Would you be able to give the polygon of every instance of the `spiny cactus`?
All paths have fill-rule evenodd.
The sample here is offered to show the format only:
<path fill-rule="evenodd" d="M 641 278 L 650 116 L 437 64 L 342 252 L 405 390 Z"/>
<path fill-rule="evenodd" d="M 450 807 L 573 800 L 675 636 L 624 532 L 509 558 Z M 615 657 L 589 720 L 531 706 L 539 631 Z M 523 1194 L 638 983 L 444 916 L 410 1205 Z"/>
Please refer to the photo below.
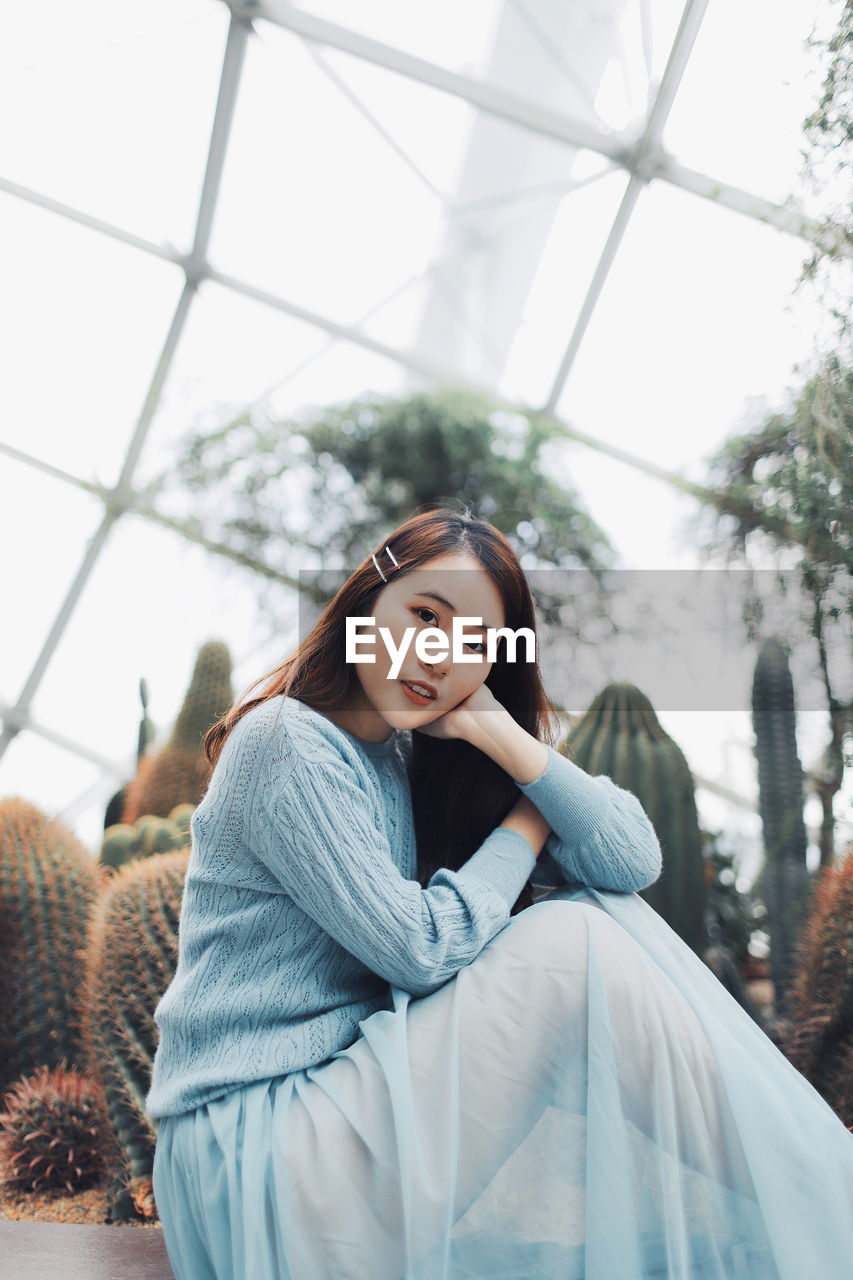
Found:
<path fill-rule="evenodd" d="M 98 901 L 91 921 L 82 1000 L 90 1061 L 98 1068 L 103 1081 L 110 1120 L 118 1145 L 107 1171 L 113 1221 L 132 1215 L 131 1198 L 137 1212 L 144 1198 L 140 1190 L 151 1176 L 156 1136 L 154 1125 L 144 1109 L 158 1037 L 153 1011 L 171 981 L 177 962 L 177 928 L 189 854 L 186 849 L 140 859 L 116 870 Z"/>
<path fill-rule="evenodd" d="M 647 696 L 631 683 L 610 683 L 595 698 L 566 738 L 575 762 L 592 775 L 606 774 L 617 784 L 637 796 L 654 827 L 663 851 L 662 876 L 640 894 L 699 956 L 707 944 L 705 925 L 705 880 L 700 829 L 695 802 L 693 778 L 683 752 L 662 727 Z"/>
<path fill-rule="evenodd" d="M 73 1193 L 97 1183 L 103 1173 L 103 1154 L 108 1136 L 108 1125 L 100 1083 L 87 1074 L 69 1069 L 64 1065 L 52 1070 L 45 1065 L 17 1082 L 3 1097 L 4 1110 L 0 1115 L 0 1161 L 4 1184 L 28 1191 L 63 1186 Z"/>
<path fill-rule="evenodd" d="M 137 826 L 123 823 L 116 823 L 106 828 L 100 849 L 99 860 L 101 864 L 114 869 L 142 855 L 142 843 L 141 832 Z"/>
<path fill-rule="evenodd" d="M 105 831 L 100 852 L 100 863 L 115 869 L 134 859 L 177 850 L 189 844 L 191 839 L 190 818 L 196 806 L 190 805 L 179 805 L 173 811 L 178 820 L 150 815 L 144 815 L 134 824 L 117 823 Z"/>
<path fill-rule="evenodd" d="M 105 831 L 111 827 L 121 823 L 121 818 L 125 808 L 126 800 L 126 786 L 122 786 L 119 790 L 112 795 L 109 800 L 105 811 L 104 824 Z"/>
<path fill-rule="evenodd" d="M 788 1058 L 833 1108 L 847 1127 L 853 1127 L 853 854 L 852 850 L 839 865 L 824 867 L 819 871 L 805 923 L 796 950 L 796 978 L 791 991 L 790 1016 L 782 1048 Z"/>
<path fill-rule="evenodd" d="M 85 947 L 87 922 L 105 875 L 89 852 L 64 824 L 48 817 L 34 805 L 18 796 L 0 800 L 0 976 L 4 1012 L 0 1022 L 0 1088 L 42 1066 L 58 1067 L 62 1060 L 73 1066 L 83 1063 L 77 998 L 81 950 Z"/>
<path fill-rule="evenodd" d="M 191 835 L 191 818 L 196 806 L 189 803 L 184 803 L 176 806 L 168 815 L 168 820 L 188 839 Z"/>
<path fill-rule="evenodd" d="M 766 908 L 770 943 L 770 960 L 774 991 L 774 1010 L 777 1017 L 785 1017 L 790 988 L 796 976 L 795 950 L 813 886 L 806 862 L 807 843 L 803 815 L 803 771 L 797 754 L 794 691 L 785 646 L 773 636 L 763 644 L 755 668 L 752 693 L 752 713 L 758 771 L 760 813 L 762 822 L 765 856 L 760 883 Z"/>
<path fill-rule="evenodd" d="M 142 833 L 142 855 L 146 856 L 173 851 L 183 847 L 187 843 L 185 833 L 174 823 L 167 818 L 157 818 L 145 826 Z"/>
<path fill-rule="evenodd" d="M 230 654 L 226 644 L 212 640 L 201 647 L 195 665 L 191 682 L 169 740 L 165 746 L 143 757 L 135 777 L 128 785 L 122 821 L 131 824 L 143 813 L 166 817 L 176 805 L 183 803 L 199 804 L 208 782 L 209 764 L 202 745 L 204 734 L 229 708 L 233 701 Z"/>

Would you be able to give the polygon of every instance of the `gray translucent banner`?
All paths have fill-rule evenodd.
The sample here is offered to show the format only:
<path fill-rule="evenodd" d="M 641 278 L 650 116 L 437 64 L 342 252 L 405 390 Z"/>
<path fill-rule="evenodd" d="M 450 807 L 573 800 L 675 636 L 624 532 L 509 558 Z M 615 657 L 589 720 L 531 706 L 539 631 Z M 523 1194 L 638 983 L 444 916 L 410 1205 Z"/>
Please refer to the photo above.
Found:
<path fill-rule="evenodd" d="M 808 633 L 815 602 L 803 591 L 798 571 L 705 568 L 688 570 L 610 570 L 599 577 L 586 570 L 528 569 L 524 572 L 536 605 L 537 654 L 546 693 L 573 711 L 582 711 L 608 682 L 635 684 L 659 711 L 750 711 L 756 663 L 763 640 L 774 635 L 787 646 L 797 710 L 827 710 L 826 692 L 820 671 L 817 641 Z M 423 568 L 409 574 L 383 563 L 389 589 L 394 583 L 395 618 L 419 629 L 436 625 L 450 634 L 452 613 L 409 592 L 404 580 L 417 572 L 417 586 L 434 590 L 455 605 L 459 614 L 471 615 L 471 598 L 483 599 L 474 586 L 479 570 L 431 570 L 428 583 Z M 853 699 L 853 594 L 850 578 L 839 571 L 824 600 L 824 612 L 834 605 L 840 611 L 837 621 L 827 617 L 824 641 L 833 694 L 842 702 Z M 342 571 L 300 571 L 299 637 L 301 641 L 350 574 Z M 428 672 L 411 648 L 403 669 L 407 673 Z M 402 612 L 418 606 L 436 610 L 438 622 Z M 320 593 L 324 604 L 311 603 Z M 517 648 L 523 660 L 525 644 Z"/>

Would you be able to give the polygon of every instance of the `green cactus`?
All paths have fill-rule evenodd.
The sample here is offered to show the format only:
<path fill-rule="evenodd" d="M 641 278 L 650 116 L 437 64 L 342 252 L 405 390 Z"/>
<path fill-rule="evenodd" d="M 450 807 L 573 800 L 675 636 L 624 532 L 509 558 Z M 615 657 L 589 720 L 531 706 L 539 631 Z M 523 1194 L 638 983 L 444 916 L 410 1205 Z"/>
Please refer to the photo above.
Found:
<path fill-rule="evenodd" d="M 82 1001 L 89 1059 L 103 1081 L 108 1112 L 120 1153 L 107 1170 L 112 1221 L 135 1215 L 132 1206 L 150 1202 L 150 1183 L 156 1137 L 154 1125 L 144 1109 L 158 1037 L 152 1013 L 173 976 L 177 961 L 177 929 L 189 852 L 188 848 L 137 860 L 116 870 L 97 902 L 90 927 Z"/>
<path fill-rule="evenodd" d="M 175 806 L 168 816 L 169 821 L 181 831 L 188 840 L 191 835 L 191 817 L 197 806 L 187 803 L 183 803 Z"/>
<path fill-rule="evenodd" d="M 707 944 L 705 921 L 705 878 L 701 835 L 695 802 L 693 777 L 682 751 L 662 727 L 648 698 L 635 685 L 611 682 L 595 698 L 566 738 L 574 760 L 590 774 L 606 774 L 617 784 L 637 796 L 654 827 L 663 851 L 663 868 L 660 878 L 640 894 L 700 957 Z"/>
<path fill-rule="evenodd" d="M 127 786 L 123 822 L 133 824 L 141 814 L 154 814 L 165 818 L 176 805 L 183 803 L 199 804 L 208 783 L 209 763 L 203 749 L 203 738 L 206 732 L 232 706 L 231 659 L 227 645 L 213 640 L 203 645 L 198 654 L 189 688 L 169 739 L 165 746 L 144 756 L 140 762 L 136 776 Z"/>
<path fill-rule="evenodd" d="M 116 868 L 142 854 L 142 844 L 141 833 L 136 825 L 117 823 L 108 827 L 104 833 L 99 856 L 100 863 L 111 868 Z"/>
<path fill-rule="evenodd" d="M 139 689 L 142 712 L 137 735 L 137 769 L 146 752 L 149 743 L 154 739 L 154 727 L 147 714 L 148 706 L 148 692 L 146 679 L 140 678 Z M 127 796 L 127 788 L 125 784 L 110 798 L 105 812 L 104 829 L 122 822 Z"/>
<path fill-rule="evenodd" d="M 0 1155 L 4 1169 L 4 1183 L 26 1191 L 63 1186 L 72 1193 L 100 1182 L 103 1170 L 104 1153 L 108 1140 L 108 1124 L 99 1082 L 87 1074 L 67 1069 L 64 1065 L 53 1070 L 45 1066 L 17 1082 L 3 1097 L 5 1110 L 0 1116 Z"/>
<path fill-rule="evenodd" d="M 186 842 L 184 834 L 178 827 L 167 818 L 159 818 L 154 822 L 149 823 L 145 828 L 142 835 L 142 850 L 143 856 L 168 852 L 184 847 Z"/>
<path fill-rule="evenodd" d="M 0 1088 L 43 1066 L 58 1067 L 62 1061 L 76 1067 L 83 1062 L 77 999 L 80 956 L 85 946 L 87 923 L 105 876 L 88 851 L 62 822 L 49 818 L 34 805 L 17 796 L 0 800 L 0 971 L 3 990 L 4 1015 L 0 1021 Z"/>
<path fill-rule="evenodd" d="M 178 821 L 146 814 L 134 824 L 117 823 L 105 831 L 100 852 L 100 863 L 115 869 L 134 859 L 184 848 L 191 841 L 190 820 L 195 805 L 175 806 L 173 812 L 178 815 Z"/>
<path fill-rule="evenodd" d="M 752 692 L 752 715 L 758 771 L 759 805 L 763 831 L 765 858 L 760 880 L 761 892 L 767 911 L 767 924 L 770 940 L 770 964 L 774 990 L 774 1016 L 785 1017 L 788 997 L 796 972 L 795 949 L 805 916 L 812 885 L 806 862 L 807 842 L 803 817 L 803 771 L 797 754 L 794 691 L 785 645 L 773 636 L 763 644 L 756 664 Z"/>

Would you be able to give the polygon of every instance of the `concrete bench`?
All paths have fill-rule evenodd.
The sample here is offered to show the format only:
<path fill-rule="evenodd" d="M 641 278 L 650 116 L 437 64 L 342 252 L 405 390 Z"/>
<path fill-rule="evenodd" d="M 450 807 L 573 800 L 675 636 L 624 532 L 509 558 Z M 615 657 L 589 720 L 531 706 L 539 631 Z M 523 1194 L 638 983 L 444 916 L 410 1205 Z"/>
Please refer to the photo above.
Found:
<path fill-rule="evenodd" d="M 4 1280 L 82 1280 L 174 1280 L 160 1228 L 75 1224 L 23 1221 L 0 1221 L 0 1274 Z"/>

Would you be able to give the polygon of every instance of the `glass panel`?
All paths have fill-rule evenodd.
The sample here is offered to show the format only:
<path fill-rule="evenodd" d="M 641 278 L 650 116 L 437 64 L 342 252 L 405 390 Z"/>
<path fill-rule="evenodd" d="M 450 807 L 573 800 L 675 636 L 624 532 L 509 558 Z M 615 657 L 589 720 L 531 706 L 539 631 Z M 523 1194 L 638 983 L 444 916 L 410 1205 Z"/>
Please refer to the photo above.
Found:
<path fill-rule="evenodd" d="M 53 729 L 106 756 L 123 759 L 135 749 L 140 716 L 139 679 L 145 677 L 149 692 L 149 714 L 162 741 L 167 740 L 188 684 L 199 647 L 210 638 L 227 642 L 236 667 L 247 658 L 245 667 L 234 673 L 235 694 L 266 669 L 256 669 L 253 655 L 261 646 L 270 646 L 272 637 L 256 616 L 257 590 L 249 571 L 221 559 L 172 532 L 140 518 L 124 516 L 115 527 L 85 593 L 68 624 L 62 644 L 46 672 L 33 704 L 33 715 Z M 282 585 L 278 637 L 281 660 L 291 639 L 282 620 L 296 613 L 295 595 Z M 125 620 L 118 629 L 108 620 Z"/>
<path fill-rule="evenodd" d="M 11 704 L 17 700 L 82 560 L 86 546 L 100 524 L 103 508 L 100 500 L 0 453 L 0 582 L 2 589 L 4 623 L 0 631 L 0 698 Z"/>
<path fill-rule="evenodd" d="M 329 318 L 347 323 L 428 263 L 430 244 L 440 217 L 442 190 L 450 180 L 469 126 L 471 108 L 445 95 L 345 56 L 322 56 L 361 95 L 404 151 L 411 146 L 420 175 L 313 60 L 303 43 L 291 33 L 259 20 L 258 37 L 248 45 L 243 88 L 238 101 L 211 246 L 211 259 L 217 268 Z"/>
<path fill-rule="evenodd" d="M 791 293 L 804 252 L 803 241 L 663 183 L 652 183 L 639 199 L 560 400 L 559 412 L 593 435 L 623 444 L 630 440 L 636 453 L 651 461 L 702 474 L 701 458 L 734 426 L 750 397 L 779 396 L 788 384 L 795 363 L 810 356 L 817 320 L 817 308 L 804 297 L 792 299 Z"/>
<path fill-rule="evenodd" d="M 640 458 L 697 480 L 706 479 L 705 460 L 729 431 L 741 426 L 763 396 L 776 403 L 794 379 L 794 364 L 809 357 L 818 323 L 816 307 L 805 298 L 792 300 L 791 292 L 803 253 L 802 241 L 662 183 L 653 183 L 640 197 L 577 354 L 558 407 L 558 415 L 594 438 L 610 442 Z M 665 483 L 585 447 L 554 444 L 554 467 L 566 468 L 592 512 L 627 558 L 622 563 L 639 567 L 686 566 L 696 558 L 688 530 L 697 505 Z M 565 334 L 564 319 L 555 315 L 553 325 Z M 539 333 L 548 323 L 541 314 Z"/>
<path fill-rule="evenodd" d="M 500 385 L 501 393 L 531 404 L 544 404 L 597 266 L 628 181 L 624 170 L 602 171 L 606 161 L 590 152 L 580 152 L 571 174 L 581 182 L 585 175 L 603 174 L 562 198 L 536 274 Z"/>
<path fill-rule="evenodd" d="M 35 731 L 22 730 L 10 743 L 0 764 L 0 797 L 17 796 L 34 805 L 49 817 L 59 817 L 95 857 L 99 850 L 103 832 L 103 820 L 107 802 L 121 784 L 120 777 L 104 775 L 99 767 L 72 751 L 59 746 Z M 82 812 L 76 802 L 80 795 L 90 796 L 90 801 Z"/>
<path fill-rule="evenodd" d="M 493 42 L 495 28 L 504 7 L 504 0 L 469 0 L 462 6 L 454 0 L 436 0 L 428 6 L 402 6 L 395 0 L 364 0 L 355 7 L 347 0 L 304 0 L 298 8 L 421 58 L 461 73 L 480 74 L 484 68 Z"/>
<path fill-rule="evenodd" d="M 369 0 L 354 7 L 345 0 L 305 0 L 298 8 L 435 65 L 495 86 L 524 99 L 545 104 L 555 111 L 615 130 L 638 122 L 646 111 L 649 76 L 660 79 L 683 8 L 683 0 L 598 0 L 595 5 L 569 6 L 557 0 L 481 0 L 460 6 L 451 0 L 443 0 L 419 9 L 400 5 L 393 0 Z"/>
<path fill-rule="evenodd" d="M 815 106 L 819 92 L 817 81 L 810 76 L 816 65 L 815 56 L 802 48 L 814 17 L 810 6 L 778 4 L 772 0 L 755 0 L 747 5 L 709 4 L 665 129 L 664 144 L 682 163 L 779 203 L 799 189 L 800 151 L 805 144 L 801 122 Z"/>
<path fill-rule="evenodd" d="M 109 485 L 116 482 L 180 293 L 184 277 L 177 267 L 39 208 L 0 194 L 3 223 L 3 307 L 0 313 L 0 340 L 3 352 L 3 439 L 9 444 L 80 477 Z"/>
<path fill-rule="evenodd" d="M 184 435 L 220 424 L 254 404 L 267 403 L 271 411 L 283 415 L 309 404 L 324 404 L 360 394 L 368 387 L 391 392 L 400 386 L 402 375 L 397 363 L 299 321 L 282 312 L 208 280 L 198 290 L 139 463 L 137 484 L 141 487 L 168 470 Z M 185 511 L 186 504 L 169 502 L 170 511 Z"/>
<path fill-rule="evenodd" d="M 84 6 L 46 0 L 38 4 L 5 6 L 0 59 L 0 118 L 15 125 L 0 132 L 0 173 L 6 178 L 155 241 L 168 237 L 183 248 L 189 248 L 200 191 L 228 24 L 227 6 L 203 0 L 146 0 L 145 4 L 89 0 Z"/>

